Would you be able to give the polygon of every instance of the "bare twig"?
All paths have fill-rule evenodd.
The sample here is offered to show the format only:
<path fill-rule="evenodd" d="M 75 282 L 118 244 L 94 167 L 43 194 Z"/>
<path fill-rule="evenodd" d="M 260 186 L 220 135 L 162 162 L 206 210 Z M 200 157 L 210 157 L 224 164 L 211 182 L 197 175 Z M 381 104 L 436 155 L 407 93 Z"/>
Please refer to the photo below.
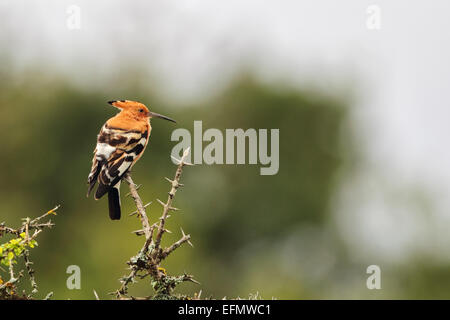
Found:
<path fill-rule="evenodd" d="M 137 187 L 134 183 L 129 173 L 126 173 L 124 178 L 127 183 L 129 184 L 130 192 L 130 193 L 134 200 L 141 220 L 146 238 L 146 239 L 150 239 L 151 238 L 149 221 L 145 211 L 145 207 L 137 191 L 136 187 Z"/>
<path fill-rule="evenodd" d="M 138 210 L 137 210 L 133 211 L 133 212 L 128 215 L 131 216 L 132 216 L 139 213 Z M 152 202 L 150 202 L 148 203 L 142 207 L 144 207 L 144 209 L 148 207 Z"/>
<path fill-rule="evenodd" d="M 184 153 L 179 163 L 174 179 L 172 180 L 167 179 L 171 184 L 171 189 L 168 194 L 168 198 L 166 202 L 163 207 L 163 213 L 160 219 L 160 223 L 158 229 L 155 241 L 155 249 L 158 250 L 160 245 L 161 239 L 164 232 L 164 225 L 167 218 L 168 213 L 172 208 L 172 202 L 176 192 L 179 187 L 181 186 L 179 182 L 182 173 L 183 167 L 188 163 L 185 160 L 189 154 L 190 148 L 187 148 Z"/>
<path fill-rule="evenodd" d="M 100 299 L 95 289 L 93 289 L 93 292 L 95 296 L 96 300 L 100 300 Z"/>
<path fill-rule="evenodd" d="M 182 234 L 182 238 L 174 243 L 170 246 L 162 251 L 160 255 L 161 260 L 164 259 L 171 253 L 176 249 L 186 242 L 193 246 L 191 242 L 190 241 L 190 235 L 185 235 L 182 229 L 181 230 Z"/>
<path fill-rule="evenodd" d="M 52 297 L 53 296 L 53 292 L 49 292 L 44 299 L 45 300 L 50 300 Z"/>
<path fill-rule="evenodd" d="M 163 297 L 168 298 L 176 285 L 184 281 L 199 283 L 190 275 L 185 274 L 177 277 L 173 276 L 168 276 L 165 270 L 159 265 L 166 257 L 183 244 L 187 242 L 192 246 L 190 239 L 190 235 L 186 235 L 181 228 L 182 238 L 163 250 L 161 244 L 162 237 L 165 232 L 170 233 L 165 227 L 166 219 L 170 217 L 169 212 L 180 210 L 172 206 L 172 203 L 177 189 L 183 185 L 179 182 L 181 177 L 183 166 L 192 164 L 186 162 L 185 160 L 189 154 L 189 147 L 184 153 L 180 160 L 176 159 L 178 166 L 173 180 L 166 178 L 171 184 L 171 188 L 168 194 L 168 198 L 165 203 L 158 199 L 157 200 L 163 207 L 163 211 L 158 223 L 150 224 L 145 209 L 150 203 L 144 206 L 142 201 L 137 191 L 136 186 L 131 178 L 130 174 L 126 174 L 124 178 L 130 187 L 130 194 L 134 200 L 137 210 L 129 215 L 139 214 L 142 225 L 142 229 L 131 232 L 137 235 L 145 235 L 145 242 L 143 246 L 136 256 L 132 257 L 127 263 L 131 270 L 129 274 L 120 280 L 122 284 L 120 289 L 115 292 L 117 299 L 131 299 L 126 297 L 129 284 L 135 282 L 136 277 L 142 279 L 150 275 L 152 281 L 152 285 L 157 294 L 153 298 Z M 141 298 L 132 297 L 132 299 L 139 299 Z M 156 235 L 154 237 L 154 231 L 156 231 Z"/>
<path fill-rule="evenodd" d="M 29 255 L 29 251 L 27 250 L 25 250 L 23 254 L 24 254 L 24 258 L 25 264 L 29 277 L 32 289 L 31 295 L 30 296 L 37 293 L 38 292 L 38 288 L 34 275 L 35 271 L 33 270 L 31 266 L 32 266 L 33 262 L 30 261 Z"/>

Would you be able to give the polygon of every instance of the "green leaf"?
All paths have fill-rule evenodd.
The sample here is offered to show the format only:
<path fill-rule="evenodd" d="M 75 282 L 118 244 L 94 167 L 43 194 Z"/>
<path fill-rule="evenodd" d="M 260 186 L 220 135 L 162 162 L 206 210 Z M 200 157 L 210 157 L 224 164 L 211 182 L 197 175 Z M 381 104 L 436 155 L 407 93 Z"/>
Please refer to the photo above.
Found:
<path fill-rule="evenodd" d="M 7 258 L 8 260 L 12 260 L 14 257 L 14 253 L 10 251 L 9 253 L 8 251 Z"/>

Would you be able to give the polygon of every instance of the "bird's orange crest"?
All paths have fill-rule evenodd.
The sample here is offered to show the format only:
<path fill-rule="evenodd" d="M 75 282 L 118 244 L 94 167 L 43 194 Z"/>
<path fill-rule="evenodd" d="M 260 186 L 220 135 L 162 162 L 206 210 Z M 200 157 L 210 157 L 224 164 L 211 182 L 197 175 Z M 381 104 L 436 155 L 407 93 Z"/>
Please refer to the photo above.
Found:
<path fill-rule="evenodd" d="M 136 118 L 140 118 L 144 119 L 149 117 L 151 116 L 150 112 L 147 107 L 143 104 L 139 102 L 130 100 L 111 100 L 113 101 L 108 101 L 108 103 L 117 108 L 131 115 Z"/>

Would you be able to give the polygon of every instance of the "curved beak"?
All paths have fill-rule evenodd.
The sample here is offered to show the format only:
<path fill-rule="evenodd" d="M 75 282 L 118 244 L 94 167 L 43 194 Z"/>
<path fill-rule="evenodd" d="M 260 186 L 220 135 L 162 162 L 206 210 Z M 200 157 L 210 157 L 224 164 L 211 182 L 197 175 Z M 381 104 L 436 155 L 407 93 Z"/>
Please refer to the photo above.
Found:
<path fill-rule="evenodd" d="M 163 119 L 176 123 L 176 121 L 166 116 L 153 112 L 149 112 L 149 117 L 152 118 L 159 118 Z"/>

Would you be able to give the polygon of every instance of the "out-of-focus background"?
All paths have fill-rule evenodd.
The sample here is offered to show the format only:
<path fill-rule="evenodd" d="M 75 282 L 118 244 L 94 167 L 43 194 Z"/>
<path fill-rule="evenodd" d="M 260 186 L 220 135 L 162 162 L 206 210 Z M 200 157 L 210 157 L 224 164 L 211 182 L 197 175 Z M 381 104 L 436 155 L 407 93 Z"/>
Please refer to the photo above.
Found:
<path fill-rule="evenodd" d="M 137 251 L 143 241 L 129 232 L 140 227 L 138 219 L 126 215 L 135 209 L 130 198 L 122 198 L 124 216 L 120 222 L 108 220 L 107 200 L 86 199 L 86 180 L 97 133 L 105 120 L 117 112 L 105 102 L 112 99 L 130 99 L 145 102 L 152 110 L 178 119 L 178 125 L 154 119 L 150 146 L 132 172 L 145 202 L 165 197 L 169 187 L 164 177 L 173 175 L 175 168 L 170 159 L 172 129 L 181 128 L 193 129 L 193 120 L 203 120 L 203 128 L 280 128 L 280 169 L 276 176 L 261 176 L 257 165 L 200 165 L 188 168 L 182 178 L 186 186 L 177 196 L 174 204 L 183 210 L 169 219 L 166 243 L 180 236 L 179 226 L 191 234 L 195 248 L 182 247 L 164 265 L 170 273 L 191 272 L 202 285 L 183 284 L 178 291 L 191 294 L 202 289 L 203 297 L 246 297 L 257 292 L 264 298 L 293 299 L 324 298 L 450 298 L 450 203 L 447 194 L 450 186 L 449 109 L 450 75 L 449 2 L 442 0 L 257 1 L 48 1 L 0 0 L 0 113 L 1 123 L 0 220 L 16 226 L 24 216 L 36 216 L 61 203 L 54 230 L 44 232 L 32 254 L 42 297 L 51 290 L 57 299 L 94 299 L 93 288 L 104 299 L 119 286 L 118 278 L 126 273 L 125 261 Z M 68 290 L 66 269 L 70 264 L 81 267 L 81 290 Z M 381 290 L 369 290 L 366 285 L 368 265 L 381 267 Z M 151 295 L 147 278 L 131 288 L 131 295 Z M 152 220 L 160 215 L 160 207 L 155 203 L 147 210 Z"/>

